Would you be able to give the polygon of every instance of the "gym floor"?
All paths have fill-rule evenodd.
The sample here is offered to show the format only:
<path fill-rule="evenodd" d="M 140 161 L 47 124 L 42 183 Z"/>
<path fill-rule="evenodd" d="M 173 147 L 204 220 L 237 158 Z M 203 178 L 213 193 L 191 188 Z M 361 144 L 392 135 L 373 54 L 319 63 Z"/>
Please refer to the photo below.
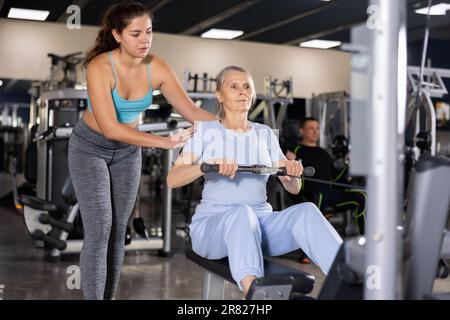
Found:
<path fill-rule="evenodd" d="M 7 300 L 38 299 L 50 300 L 83 299 L 80 289 L 68 289 L 67 282 L 71 274 L 67 272 L 69 266 L 78 264 L 79 255 L 65 255 L 60 262 L 54 263 L 45 261 L 45 250 L 36 248 L 25 227 L 22 216 L 11 208 L 0 207 L 0 288 L 3 284 L 3 299 Z M 156 251 L 126 252 L 119 289 L 116 299 L 138 300 L 143 299 L 188 299 L 201 299 L 202 293 L 203 269 L 184 257 L 183 238 L 174 234 L 172 238 L 173 258 L 163 258 L 158 256 Z M 313 265 L 302 265 L 296 262 L 295 257 L 281 258 L 287 264 L 299 267 L 316 276 L 317 286 L 313 293 L 316 293 L 323 279 L 321 271 Z M 225 299 L 242 299 L 241 293 L 234 284 L 227 283 L 225 294 Z"/>
<path fill-rule="evenodd" d="M 45 250 L 35 248 L 34 244 L 27 232 L 22 217 L 12 208 L 0 207 L 0 299 L 11 300 L 79 300 L 83 299 L 81 291 L 76 289 L 69 289 L 67 283 L 71 274 L 67 272 L 69 266 L 78 265 L 79 255 L 64 255 L 62 261 L 55 263 L 45 261 Z M 192 300 L 201 299 L 203 272 L 201 268 L 184 257 L 183 238 L 174 234 L 172 244 L 174 256 L 170 258 L 160 258 L 155 251 L 127 252 L 125 258 L 119 289 L 116 299 L 131 300 L 171 300 L 175 299 Z M 293 253 L 276 259 L 290 266 L 297 268 L 314 275 L 316 279 L 316 285 L 311 295 L 316 297 L 324 280 L 323 272 L 312 264 L 298 264 L 298 256 Z M 234 284 L 227 283 L 225 294 L 225 299 L 242 299 L 241 294 Z M 450 292 L 450 279 L 436 279 L 434 287 L 435 292 Z"/>

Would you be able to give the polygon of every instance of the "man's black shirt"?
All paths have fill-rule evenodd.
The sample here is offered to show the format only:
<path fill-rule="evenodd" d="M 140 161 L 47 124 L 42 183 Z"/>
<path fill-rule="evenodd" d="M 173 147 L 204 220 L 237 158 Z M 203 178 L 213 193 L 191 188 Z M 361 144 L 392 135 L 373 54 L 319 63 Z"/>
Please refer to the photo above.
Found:
<path fill-rule="evenodd" d="M 313 178 L 328 181 L 332 181 L 334 172 L 333 167 L 333 162 L 330 156 L 327 151 L 320 147 L 313 147 L 302 145 L 301 144 L 295 148 L 296 160 L 301 160 L 303 167 L 312 166 L 315 170 L 315 174 Z M 329 188 L 330 187 L 325 184 L 309 181 L 305 181 L 305 191 L 312 192 Z"/>

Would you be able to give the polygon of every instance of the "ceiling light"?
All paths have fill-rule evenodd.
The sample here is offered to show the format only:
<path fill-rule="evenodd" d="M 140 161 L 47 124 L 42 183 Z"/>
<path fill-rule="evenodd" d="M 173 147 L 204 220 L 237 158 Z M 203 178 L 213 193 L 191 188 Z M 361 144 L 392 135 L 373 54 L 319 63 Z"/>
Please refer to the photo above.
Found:
<path fill-rule="evenodd" d="M 155 89 L 152 94 L 153 96 L 157 96 L 161 94 L 161 91 L 159 89 Z"/>
<path fill-rule="evenodd" d="M 333 41 L 325 40 L 313 39 L 315 40 L 311 40 L 300 43 L 301 48 L 302 47 L 313 48 L 327 49 L 338 46 L 342 44 L 340 41 Z"/>
<path fill-rule="evenodd" d="M 3 82 L 4 81 L 0 80 L 0 86 L 4 85 L 3 84 Z"/>
<path fill-rule="evenodd" d="M 49 14 L 49 11 L 35 10 L 28 9 L 14 8 L 10 8 L 10 10 L 8 14 L 8 18 L 14 18 L 19 19 L 32 20 L 45 21 Z"/>
<path fill-rule="evenodd" d="M 243 31 L 239 30 L 237 30 L 215 29 L 214 28 L 202 34 L 201 35 L 202 38 L 223 39 L 229 39 L 227 40 L 233 39 L 243 34 Z"/>
<path fill-rule="evenodd" d="M 158 104 L 153 104 L 149 106 L 148 109 L 151 110 L 156 110 L 160 109 L 160 105 Z"/>
<path fill-rule="evenodd" d="M 433 5 L 431 6 L 430 11 L 430 15 L 446 15 L 446 11 L 450 9 L 450 4 L 446 3 L 438 3 L 440 4 Z M 425 16 L 428 12 L 428 7 L 423 7 L 425 8 L 416 9 L 415 12 L 419 14 L 425 14 Z"/>

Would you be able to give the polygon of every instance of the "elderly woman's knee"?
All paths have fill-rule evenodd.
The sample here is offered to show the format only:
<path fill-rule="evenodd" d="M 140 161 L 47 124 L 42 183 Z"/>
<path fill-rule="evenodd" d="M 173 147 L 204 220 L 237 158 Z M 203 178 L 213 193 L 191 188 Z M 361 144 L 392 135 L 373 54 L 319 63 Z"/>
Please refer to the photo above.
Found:
<path fill-rule="evenodd" d="M 245 204 L 240 204 L 242 205 L 237 205 L 233 206 L 233 211 L 229 213 L 228 212 L 228 217 L 229 221 L 240 223 L 249 224 L 250 226 L 254 226 L 258 224 L 259 224 L 258 218 L 257 217 L 255 213 L 251 208 L 251 207 Z"/>
<path fill-rule="evenodd" d="M 307 225 L 312 222 L 313 223 L 319 222 L 319 220 L 327 220 L 323 216 L 321 212 L 315 204 L 310 202 L 304 202 L 306 203 L 297 204 L 292 207 L 291 206 L 291 210 L 293 222 L 294 227 L 302 227 Z"/>
<path fill-rule="evenodd" d="M 318 215 L 322 216 L 322 214 L 320 210 L 314 203 L 310 202 L 303 202 L 305 203 L 297 204 L 295 206 L 297 210 L 297 212 L 306 213 L 307 215 L 311 215 L 313 216 Z"/>

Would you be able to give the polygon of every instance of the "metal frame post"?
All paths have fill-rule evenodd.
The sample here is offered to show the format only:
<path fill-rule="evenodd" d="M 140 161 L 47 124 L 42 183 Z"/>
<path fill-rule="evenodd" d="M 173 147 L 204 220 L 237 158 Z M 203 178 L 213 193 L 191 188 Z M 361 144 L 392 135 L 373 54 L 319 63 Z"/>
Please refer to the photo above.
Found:
<path fill-rule="evenodd" d="M 378 10 L 377 23 L 373 30 L 373 72 L 369 122 L 370 130 L 368 143 L 369 147 L 368 202 L 366 242 L 367 246 L 365 268 L 364 299 L 401 299 L 401 268 L 400 259 L 402 251 L 401 240 L 401 235 L 397 228 L 399 221 L 401 205 L 401 188 L 399 179 L 401 170 L 400 156 L 403 150 L 403 144 L 400 138 L 403 132 L 399 125 L 399 110 L 403 107 L 403 95 L 406 96 L 406 80 L 403 88 L 403 77 L 401 73 L 404 69 L 406 77 L 406 51 L 399 54 L 399 44 L 403 46 L 403 40 L 399 35 L 405 24 L 406 18 L 406 5 L 405 0 L 371 0 L 371 5 Z"/>

